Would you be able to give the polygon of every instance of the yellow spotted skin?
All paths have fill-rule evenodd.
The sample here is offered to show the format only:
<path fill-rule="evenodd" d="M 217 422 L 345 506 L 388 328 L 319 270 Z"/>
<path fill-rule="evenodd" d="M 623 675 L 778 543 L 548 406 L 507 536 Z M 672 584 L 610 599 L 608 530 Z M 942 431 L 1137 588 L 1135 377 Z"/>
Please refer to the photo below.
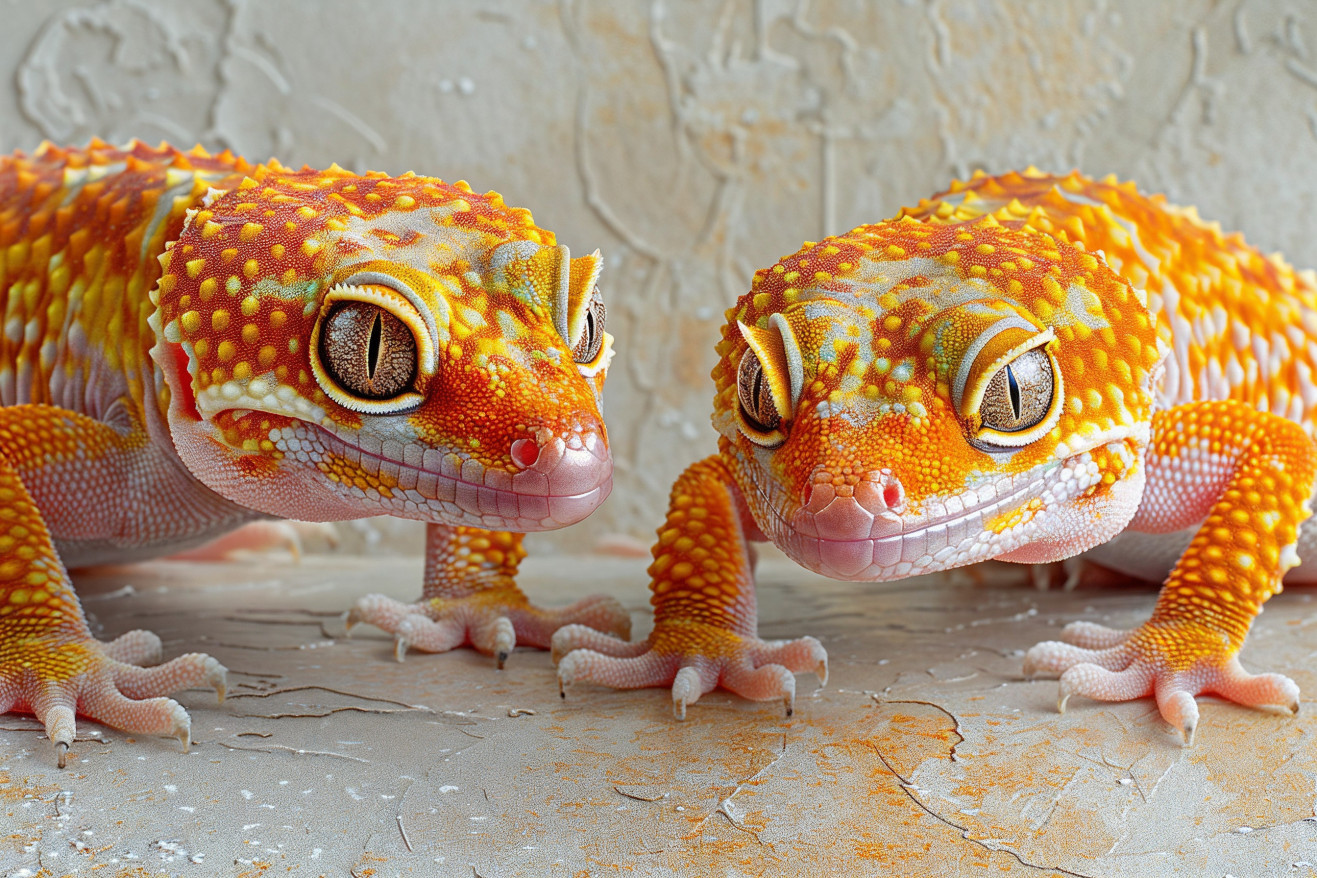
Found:
<path fill-rule="evenodd" d="M 713 374 L 719 453 L 690 467 L 678 482 L 650 570 L 657 627 L 648 645 L 619 644 L 595 633 L 565 628 L 554 637 L 562 681 L 590 680 L 618 686 L 671 685 L 678 711 L 720 683 L 752 699 L 792 699 L 795 671 L 826 670 L 826 655 L 812 638 L 768 647 L 755 637 L 751 541 L 768 538 L 803 566 L 839 579 L 882 581 L 989 559 L 1042 563 L 1112 547 L 1100 560 L 1166 581 L 1151 620 L 1131 633 L 1080 623 L 1066 629 L 1067 643 L 1038 644 L 1027 656 L 1025 670 L 1061 672 L 1061 707 L 1073 693 L 1112 701 L 1154 694 L 1165 717 L 1192 741 L 1199 692 L 1213 692 L 1241 703 L 1298 707 L 1298 689 L 1285 676 L 1245 673 L 1236 657 L 1253 619 L 1307 547 L 1304 527 L 1317 478 L 1317 343 L 1317 284 L 1184 209 L 1114 181 L 1029 171 L 994 177 L 980 174 L 885 221 L 805 246 L 755 276 L 752 288 L 728 313 Z"/>
<path fill-rule="evenodd" d="M 611 462 L 598 402 L 612 350 L 597 286 L 599 253 L 575 257 L 523 209 L 506 206 L 500 196 L 432 178 L 252 164 L 231 154 L 95 142 L 85 149 L 41 148 L 0 158 L 0 287 L 5 293 L 0 359 L 0 711 L 31 710 L 43 721 L 63 760 L 78 712 L 125 730 L 188 737 L 188 714 L 166 695 L 200 683 L 224 691 L 224 668 L 200 653 L 159 664 L 159 639 L 141 631 L 104 645 L 90 635 L 65 567 L 169 554 L 205 542 L 250 521 L 273 517 L 318 521 L 388 514 L 427 521 L 427 561 L 421 602 L 409 606 L 371 595 L 353 608 L 349 622 L 373 622 L 396 632 L 399 655 L 410 645 L 434 651 L 470 643 L 502 660 L 517 642 L 545 646 L 556 627 L 574 621 L 625 634 L 628 619 L 616 602 L 598 598 L 554 612 L 533 607 L 514 583 L 523 533 L 573 524 L 602 502 L 611 487 Z"/>

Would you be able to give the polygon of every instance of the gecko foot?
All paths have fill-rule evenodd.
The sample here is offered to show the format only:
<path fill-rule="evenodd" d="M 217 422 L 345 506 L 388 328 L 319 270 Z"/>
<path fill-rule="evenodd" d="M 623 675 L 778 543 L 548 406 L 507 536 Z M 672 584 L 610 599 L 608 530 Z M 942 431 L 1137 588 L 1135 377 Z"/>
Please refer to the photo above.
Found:
<path fill-rule="evenodd" d="M 1068 642 L 1049 641 L 1037 644 L 1026 654 L 1023 671 L 1027 677 L 1039 672 L 1060 673 L 1058 708 L 1063 713 L 1072 694 L 1104 701 L 1124 701 L 1154 695 L 1163 718 L 1180 732 L 1184 746 L 1192 745 L 1199 717 L 1195 695 L 1213 694 L 1248 707 L 1279 707 L 1297 714 L 1300 702 L 1298 685 L 1281 674 L 1250 674 L 1240 665 L 1235 650 L 1222 635 L 1204 627 L 1187 623 L 1147 624 L 1132 631 L 1120 631 L 1089 623 L 1074 623 L 1063 634 Z"/>
<path fill-rule="evenodd" d="M 368 623 L 395 635 L 395 657 L 401 662 L 409 648 L 431 653 L 448 651 L 468 643 L 483 654 L 494 656 L 500 670 L 516 644 L 547 649 L 555 632 L 564 626 L 573 624 L 627 638 L 630 633 L 630 616 L 614 598 L 594 595 L 562 609 L 544 609 L 531 604 L 519 589 L 512 587 L 477 592 L 460 598 L 430 598 L 409 605 L 377 593 L 360 598 L 346 615 L 347 630 L 360 623 Z"/>
<path fill-rule="evenodd" d="M 154 667 L 142 667 L 134 661 L 159 659 L 159 639 L 146 632 L 132 632 L 107 645 L 86 637 L 71 639 L 63 636 L 35 637 L 0 648 L 0 715 L 11 710 L 34 712 L 55 747 L 61 769 L 76 734 L 76 715 L 82 715 L 127 732 L 177 737 L 186 752 L 190 743 L 190 720 L 186 710 L 166 694 L 193 687 L 215 688 L 221 702 L 226 692 L 226 670 L 215 658 L 199 653 L 186 654 Z"/>
<path fill-rule="evenodd" d="M 625 643 L 579 626 L 566 626 L 553 636 L 553 656 L 558 665 L 560 693 L 576 682 L 592 682 L 619 689 L 670 686 L 675 718 L 684 720 L 687 707 L 719 685 L 751 701 L 782 700 L 787 717 L 794 713 L 795 673 L 814 672 L 824 686 L 827 679 L 827 653 L 813 636 L 787 641 L 763 641 L 753 636 L 744 636 L 713 625 L 687 621 L 659 623 L 649 639 L 640 643 Z"/>
<path fill-rule="evenodd" d="M 339 540 L 338 531 L 332 523 L 285 520 L 254 521 L 202 545 L 172 555 L 171 559 L 202 562 L 220 562 L 231 561 L 244 554 L 267 554 L 273 552 L 287 552 L 294 562 L 300 562 L 304 549 L 304 542 L 310 540 L 313 545 L 326 545 L 331 548 L 337 547 Z"/>
<path fill-rule="evenodd" d="M 100 644 L 107 657 L 126 664 L 144 667 L 157 665 L 161 662 L 163 655 L 161 642 L 158 636 L 149 631 L 138 629 L 127 632 L 109 643 Z"/>

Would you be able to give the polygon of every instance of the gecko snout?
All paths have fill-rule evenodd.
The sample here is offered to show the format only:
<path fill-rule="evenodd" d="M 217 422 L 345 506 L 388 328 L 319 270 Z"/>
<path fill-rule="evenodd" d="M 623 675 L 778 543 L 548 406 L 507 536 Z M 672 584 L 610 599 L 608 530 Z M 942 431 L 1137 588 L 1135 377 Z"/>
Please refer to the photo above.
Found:
<path fill-rule="evenodd" d="M 520 471 L 512 476 L 513 489 L 523 492 L 558 497 L 570 497 L 602 491 L 605 496 L 611 483 L 612 463 L 602 423 L 594 422 L 557 430 L 546 427 L 534 428 L 532 436 L 520 438 L 512 442 L 509 451 L 514 466 Z"/>
<path fill-rule="evenodd" d="M 854 472 L 848 467 L 839 472 L 827 470 L 817 471 L 802 490 L 800 507 L 793 517 L 792 526 L 801 534 L 826 540 L 861 540 L 893 535 L 901 532 L 900 513 L 904 507 L 905 492 L 898 478 L 887 469 Z"/>

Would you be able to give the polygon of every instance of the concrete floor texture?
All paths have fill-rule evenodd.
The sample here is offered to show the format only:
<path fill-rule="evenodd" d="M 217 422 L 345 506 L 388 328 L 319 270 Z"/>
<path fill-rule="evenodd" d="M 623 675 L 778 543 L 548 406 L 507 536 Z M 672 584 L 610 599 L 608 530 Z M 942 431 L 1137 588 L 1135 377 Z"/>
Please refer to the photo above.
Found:
<path fill-rule="evenodd" d="M 1083 586 L 1072 592 L 1034 590 L 1024 568 L 998 564 L 882 585 L 826 581 L 770 554 L 760 566 L 761 629 L 766 637 L 819 636 L 831 654 L 827 687 L 801 675 L 795 716 L 718 691 L 705 697 L 678 723 L 664 689 L 618 692 L 581 684 L 561 698 L 547 653 L 518 649 L 502 672 L 472 650 L 393 661 L 391 640 L 376 629 L 358 628 L 345 640 L 339 613 L 371 589 L 414 598 L 420 578 L 419 559 L 316 556 L 211 564 L 165 561 L 81 575 L 78 584 L 101 637 L 149 626 L 164 639 L 166 655 L 204 649 L 230 667 L 230 695 L 222 705 L 200 690 L 179 696 L 192 714 L 194 745 L 186 755 L 174 740 L 134 737 L 84 721 L 64 772 L 31 717 L 0 717 L 0 876 L 311 875 L 567 876 L 914 875 L 1317 875 L 1317 717 L 1311 709 L 1294 719 L 1206 699 L 1195 746 L 1184 749 L 1147 699 L 1113 706 L 1074 699 L 1066 715 L 1056 713 L 1056 681 L 1021 678 L 1022 651 L 1077 617 L 1128 628 L 1147 616 L 1155 595 L 1149 586 Z M 528 592 L 548 605 L 607 590 L 632 608 L 639 637 L 649 629 L 643 558 L 532 556 L 522 574 Z M 1317 610 L 1311 589 L 1294 588 L 1270 601 L 1243 653 L 1246 666 L 1289 673 L 1308 694 L 1316 691 Z"/>

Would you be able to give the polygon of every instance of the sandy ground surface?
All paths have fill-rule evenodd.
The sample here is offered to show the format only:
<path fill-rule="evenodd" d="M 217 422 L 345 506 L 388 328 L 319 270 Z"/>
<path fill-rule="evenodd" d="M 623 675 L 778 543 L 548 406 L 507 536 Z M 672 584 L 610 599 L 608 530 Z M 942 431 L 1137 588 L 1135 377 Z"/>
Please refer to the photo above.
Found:
<path fill-rule="evenodd" d="M 171 740 L 136 738 L 86 722 L 63 772 L 30 716 L 0 717 L 0 875 L 437 875 L 441 876 L 752 875 L 1308 875 L 1317 873 L 1317 711 L 1292 719 L 1206 699 L 1196 746 L 1184 750 L 1147 700 L 1117 706 L 1075 701 L 1065 716 L 1055 713 L 1056 682 L 1020 678 L 1022 650 L 1076 617 L 1127 627 L 1147 616 L 1155 594 L 1149 587 L 1085 587 L 1069 593 L 1031 589 L 1021 569 L 1003 566 L 884 585 L 832 583 L 770 556 L 760 569 L 761 627 L 767 637 L 817 635 L 831 652 L 831 679 L 823 690 L 802 675 L 795 717 L 717 691 L 676 722 L 664 690 L 618 692 L 578 685 L 561 701 L 548 654 L 518 650 L 503 673 L 472 650 L 393 662 L 391 640 L 372 628 L 344 640 L 339 614 L 358 595 L 374 589 L 408 599 L 419 589 L 420 561 L 316 557 L 300 563 L 152 564 L 82 575 L 79 588 L 103 636 L 147 626 L 163 636 L 167 656 L 204 649 L 230 667 L 230 698 L 220 706 L 204 691 L 180 696 L 192 714 L 195 744 L 187 755 Z M 1270 602 L 1244 652 L 1246 666 L 1290 673 L 1310 697 L 1317 691 L 1317 610 L 1313 590 L 1294 588 Z M 649 630 L 643 559 L 540 557 L 528 561 L 523 582 L 545 604 L 608 590 L 633 609 L 639 636 Z"/>

